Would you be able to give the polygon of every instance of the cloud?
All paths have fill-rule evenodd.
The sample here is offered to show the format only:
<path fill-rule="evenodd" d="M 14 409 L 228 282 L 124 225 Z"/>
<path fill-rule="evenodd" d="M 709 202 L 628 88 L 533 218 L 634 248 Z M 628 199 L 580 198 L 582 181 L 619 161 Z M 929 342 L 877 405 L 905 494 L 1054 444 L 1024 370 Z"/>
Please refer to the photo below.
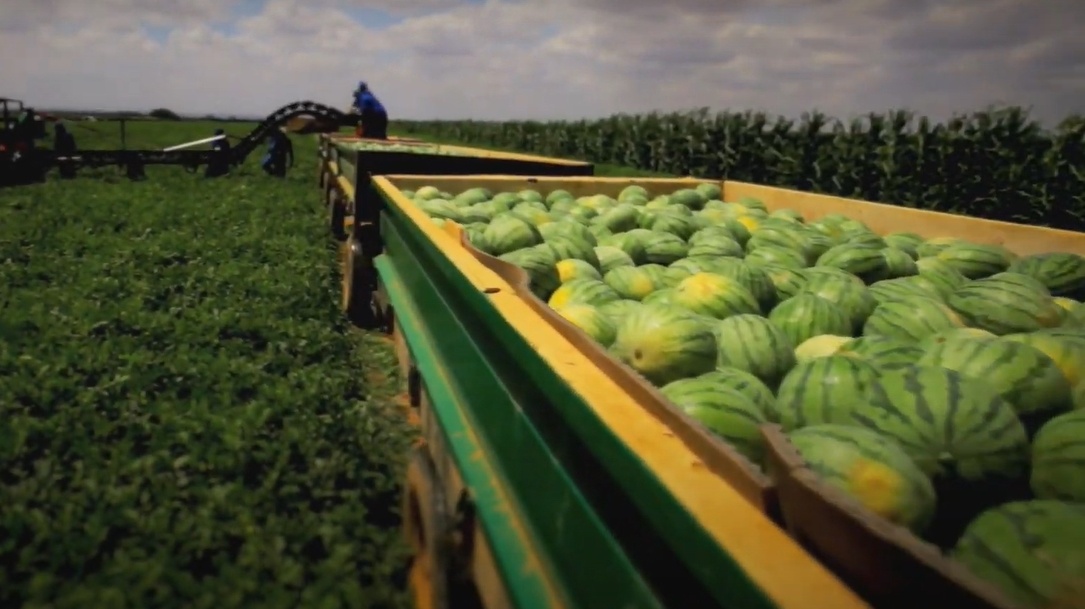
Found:
<path fill-rule="evenodd" d="M 397 118 L 575 118 L 627 112 L 703 107 L 760 110 L 794 116 L 815 108 L 839 117 L 905 107 L 938 118 L 999 103 L 1024 104 L 1052 123 L 1081 110 L 1085 92 L 1085 40 L 1075 26 L 1085 21 L 1085 1 L 963 0 L 953 2 L 881 0 L 560 0 L 108 0 L 8 0 L 0 14 L 0 56 L 27 58 L 0 64 L 1 91 L 41 107 L 126 108 L 168 107 L 182 112 L 260 115 L 296 99 L 312 99 L 343 107 L 356 80 L 366 79 Z"/>

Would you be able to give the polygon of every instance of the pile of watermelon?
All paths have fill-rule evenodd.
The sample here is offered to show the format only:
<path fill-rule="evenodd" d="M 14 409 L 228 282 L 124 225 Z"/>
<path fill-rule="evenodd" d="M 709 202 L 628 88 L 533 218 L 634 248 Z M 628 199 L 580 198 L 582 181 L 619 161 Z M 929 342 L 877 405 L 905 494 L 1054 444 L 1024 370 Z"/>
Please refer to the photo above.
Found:
<path fill-rule="evenodd" d="M 722 202 L 720 187 L 707 183 L 656 197 L 635 184 L 617 195 L 575 196 L 564 190 L 495 193 L 476 187 L 455 195 L 428 186 L 406 194 L 437 223 L 458 222 L 475 248 L 525 269 L 534 294 L 660 390 L 663 395 L 756 464 L 763 462 L 762 424 L 778 423 L 813 470 L 871 511 L 935 543 L 1022 604 L 1042 607 L 1085 592 L 1085 389 L 1085 259 L 1072 252 L 1019 256 L 1003 248 L 947 237 L 926 239 L 906 232 L 878 235 L 860 221 L 832 213 L 809 221 L 792 209 L 770 211 L 757 199 Z"/>

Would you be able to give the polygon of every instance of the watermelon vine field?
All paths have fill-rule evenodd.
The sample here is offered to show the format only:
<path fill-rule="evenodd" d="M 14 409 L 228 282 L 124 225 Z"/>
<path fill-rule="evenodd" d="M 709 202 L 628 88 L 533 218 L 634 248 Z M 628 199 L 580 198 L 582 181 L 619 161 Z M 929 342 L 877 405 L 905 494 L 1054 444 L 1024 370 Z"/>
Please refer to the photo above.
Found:
<path fill-rule="evenodd" d="M 1055 129 L 1045 129 L 1017 107 L 966 114 L 943 124 L 902 111 L 871 115 L 851 122 L 837 121 L 815 112 L 799 120 L 777 119 L 758 112 L 710 114 L 706 111 L 683 113 L 615 116 L 604 119 L 559 122 L 399 121 L 393 125 L 400 133 L 474 145 L 580 159 L 659 173 L 736 180 L 990 218 L 1085 231 L 1085 120 L 1073 116 Z"/>
<path fill-rule="evenodd" d="M 436 223 L 457 222 L 475 248 L 526 271 L 534 295 L 632 371 L 624 384 L 646 383 L 732 449 L 735 463 L 765 480 L 769 447 L 763 432 L 778 426 L 821 482 L 850 496 L 864 517 L 898 525 L 913 549 L 928 541 L 945 551 L 936 568 L 965 568 L 1023 607 L 1079 606 L 1065 602 L 1080 595 L 1085 563 L 1085 461 L 1080 450 L 1085 421 L 1085 236 L 1058 235 L 1073 251 L 1015 253 L 984 234 L 930 237 L 886 228 L 901 220 L 865 213 L 868 223 L 841 213 L 822 215 L 814 204 L 800 210 L 747 196 L 724 202 L 721 186 L 709 182 L 669 191 L 645 181 L 616 192 L 574 195 L 557 184 L 502 192 L 495 183 L 447 193 L 432 185 L 402 191 Z M 860 564 L 870 557 L 851 555 L 845 559 Z"/>
<path fill-rule="evenodd" d="M 236 177 L 212 181 L 174 168 L 150 168 L 148 181 L 131 183 L 105 169 L 76 179 L 6 190 L 0 198 L 0 520 L 0 607 L 405 607 L 398 511 L 402 460 L 413 438 L 395 398 L 394 355 L 384 340 L 348 329 L 337 307 L 339 289 L 335 254 L 318 196 L 314 196 L 316 146 L 309 137 L 296 139 L 297 165 L 287 180 L 268 179 L 251 161 Z M 129 138 L 165 146 L 206 136 L 213 124 L 165 123 L 133 126 Z M 93 135 L 83 134 L 81 145 L 92 146 Z"/>

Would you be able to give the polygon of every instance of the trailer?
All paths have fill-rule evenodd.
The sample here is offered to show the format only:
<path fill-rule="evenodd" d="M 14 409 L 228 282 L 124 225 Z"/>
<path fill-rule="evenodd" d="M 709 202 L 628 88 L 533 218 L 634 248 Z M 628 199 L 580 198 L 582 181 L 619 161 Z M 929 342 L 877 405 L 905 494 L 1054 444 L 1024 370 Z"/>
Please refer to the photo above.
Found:
<path fill-rule="evenodd" d="M 376 283 L 374 269 L 369 263 L 381 250 L 380 225 L 378 221 L 384 202 L 371 187 L 371 176 L 384 174 L 501 175 L 588 176 L 594 174 L 594 165 L 586 162 L 502 152 L 459 146 L 436 145 L 414 139 L 391 138 L 386 140 L 346 137 L 324 133 L 320 138 L 319 152 L 320 158 L 318 182 L 328 211 L 330 229 L 335 238 L 346 243 L 344 263 L 348 280 L 343 287 L 342 306 L 351 319 L 362 325 L 373 325 L 375 318 L 371 303 Z"/>
<path fill-rule="evenodd" d="M 399 358 L 401 377 L 425 442 L 412 454 L 406 481 L 405 530 L 415 552 L 411 580 L 418 607 L 775 607 L 779 609 L 944 606 L 1006 609 L 1019 606 L 904 529 L 856 510 L 852 501 L 811 474 L 775 426 L 763 426 L 769 453 L 766 468 L 759 468 L 669 402 L 643 378 L 616 360 L 532 293 L 526 272 L 474 248 L 458 223 L 435 224 L 403 191 L 429 186 L 454 194 L 478 186 L 501 192 L 565 190 L 575 197 L 604 194 L 614 197 L 626 186 L 641 186 L 652 196 L 711 182 L 705 180 L 486 175 L 378 175 L 365 184 L 344 178 L 348 163 L 325 146 L 321 175 L 327 201 L 343 200 L 354 216 L 376 226 L 366 247 L 344 254 L 344 300 L 371 299 L 372 323 L 391 335 Z M 1085 234 L 978 219 L 736 182 L 716 182 L 726 202 L 754 196 L 772 210 L 789 208 L 810 219 L 838 213 L 863 222 L 876 232 L 912 231 L 927 238 L 954 237 L 1003 246 L 1021 255 L 1055 252 L 1085 253 Z M 350 276 L 360 268 L 369 269 L 373 291 Z"/>

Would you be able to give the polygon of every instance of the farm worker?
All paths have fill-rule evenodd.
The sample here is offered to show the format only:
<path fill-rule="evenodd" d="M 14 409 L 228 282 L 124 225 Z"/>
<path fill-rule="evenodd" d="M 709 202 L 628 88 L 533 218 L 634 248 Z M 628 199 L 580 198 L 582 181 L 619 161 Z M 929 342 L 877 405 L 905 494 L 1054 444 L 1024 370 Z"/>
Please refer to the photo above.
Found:
<path fill-rule="evenodd" d="M 231 145 L 225 136 L 224 129 L 215 129 L 214 136 L 224 136 L 220 139 L 212 142 L 212 149 L 213 153 L 205 170 L 205 177 L 210 178 L 225 175 L 229 172 L 229 154 L 231 149 Z"/>
<path fill-rule="evenodd" d="M 54 143 L 53 148 L 56 153 L 61 155 L 68 156 L 74 155 L 77 150 L 75 139 L 63 123 L 58 122 L 54 128 Z M 75 178 L 76 170 L 75 162 L 70 160 L 61 160 L 58 165 L 61 177 L 66 179 Z"/>
<path fill-rule="evenodd" d="M 262 168 L 270 175 L 278 177 L 285 177 L 288 161 L 291 168 L 294 163 L 294 159 L 292 143 L 282 128 L 273 131 L 269 138 L 268 149 L 262 163 Z"/>
<path fill-rule="evenodd" d="M 369 89 L 367 83 L 360 81 L 354 93 L 354 103 L 352 109 L 362 115 L 356 131 L 356 136 L 384 140 L 387 139 L 388 116 L 384 107 L 381 103 Z"/>

